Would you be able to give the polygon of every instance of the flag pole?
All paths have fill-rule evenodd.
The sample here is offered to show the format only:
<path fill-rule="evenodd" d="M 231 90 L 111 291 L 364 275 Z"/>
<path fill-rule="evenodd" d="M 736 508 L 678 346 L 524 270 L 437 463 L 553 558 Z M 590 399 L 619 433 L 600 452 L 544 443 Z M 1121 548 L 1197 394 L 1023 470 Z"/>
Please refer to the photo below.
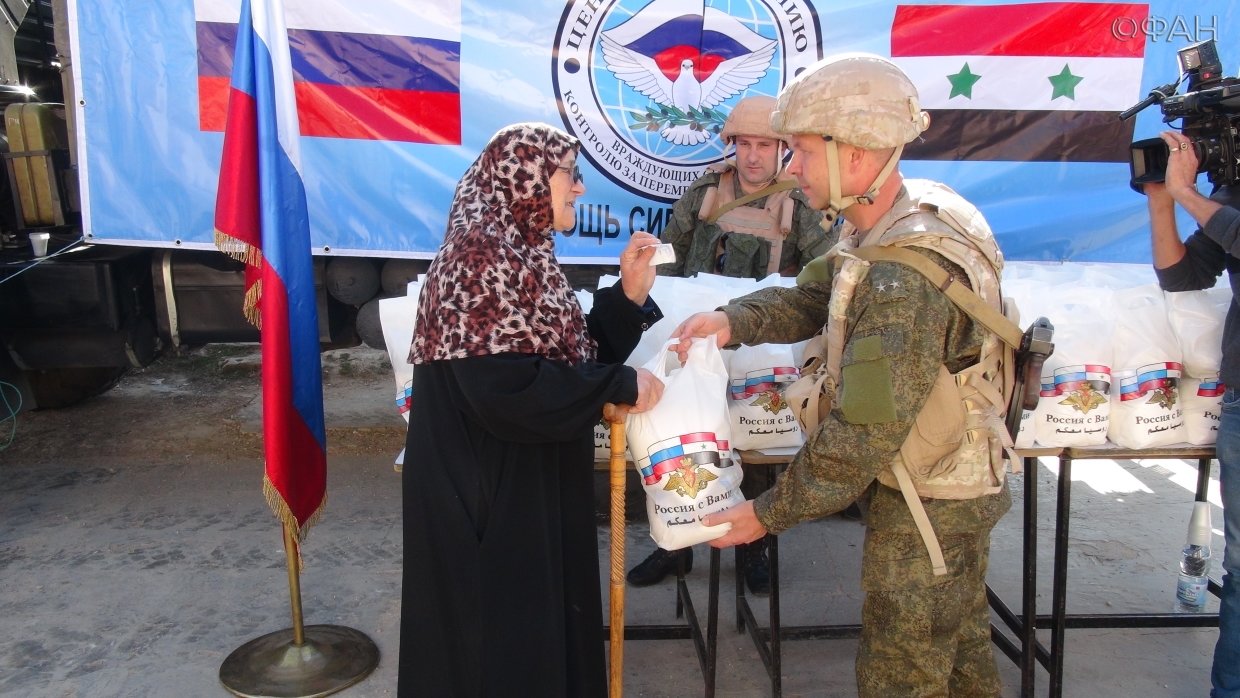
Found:
<path fill-rule="evenodd" d="M 303 625 L 299 575 L 300 562 L 296 535 L 290 524 L 284 522 L 283 527 L 293 626 L 251 640 L 232 652 L 220 666 L 219 681 L 229 692 L 241 697 L 300 698 L 330 695 L 356 684 L 370 674 L 379 662 L 379 649 L 366 634 L 349 627 L 334 625 Z"/>
<path fill-rule="evenodd" d="M 282 526 L 289 586 L 292 621 L 292 645 L 299 647 L 303 646 L 305 642 L 299 576 L 299 555 L 295 538 L 291 526 L 288 522 L 284 522 Z"/>
<path fill-rule="evenodd" d="M 343 690 L 368 676 L 378 664 L 379 649 L 367 635 L 351 628 L 331 625 L 303 626 L 300 586 L 300 541 L 326 501 L 326 436 L 323 415 L 320 350 L 307 203 L 301 177 L 295 92 L 282 0 L 241 0 L 216 205 L 216 241 L 224 252 L 246 263 L 244 313 L 261 330 L 263 373 L 264 494 L 282 524 L 294 627 L 255 638 L 233 651 L 222 664 L 218 675 L 223 686 L 235 695 L 280 698 L 324 696 Z"/>
<path fill-rule="evenodd" d="M 624 568 L 625 564 L 625 486 L 627 469 L 626 464 L 625 424 L 615 405 L 609 403 L 604 406 L 604 417 L 610 424 L 611 448 L 609 468 L 610 482 L 610 590 L 609 598 L 610 614 L 610 651 L 609 698 L 621 698 L 623 691 L 623 665 L 625 590 Z"/>

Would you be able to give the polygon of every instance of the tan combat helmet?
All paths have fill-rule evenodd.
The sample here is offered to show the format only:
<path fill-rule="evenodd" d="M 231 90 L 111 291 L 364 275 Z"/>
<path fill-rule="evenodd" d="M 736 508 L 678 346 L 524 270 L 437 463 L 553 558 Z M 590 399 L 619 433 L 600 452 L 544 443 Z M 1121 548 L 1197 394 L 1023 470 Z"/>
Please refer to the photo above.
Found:
<path fill-rule="evenodd" d="M 777 106 L 777 101 L 774 97 L 764 96 L 749 96 L 738 101 L 726 119 L 720 134 L 725 143 L 732 144 L 737 136 L 749 136 L 785 142 L 785 136 L 772 128 L 772 114 Z"/>
<path fill-rule="evenodd" d="M 736 104 L 726 119 L 720 135 L 725 144 L 734 145 L 736 138 L 742 136 L 770 139 L 776 141 L 776 169 L 772 182 L 779 180 L 784 168 L 784 156 L 787 143 L 784 135 L 777 132 L 771 127 L 771 116 L 777 105 L 777 100 L 773 97 L 761 95 L 742 98 Z M 728 166 L 735 166 L 734 162 L 729 158 Z"/>
<path fill-rule="evenodd" d="M 826 214 L 832 220 L 843 210 L 858 202 L 872 203 L 880 188 L 896 167 L 904 145 L 919 136 L 929 126 L 929 115 L 921 110 L 916 88 L 900 68 L 890 61 L 874 54 L 844 53 L 827 57 L 808 68 L 781 90 L 776 111 L 771 115 L 771 126 L 775 131 L 786 134 L 818 134 L 827 139 L 826 152 L 830 182 L 830 202 Z M 837 141 L 872 150 L 895 148 L 891 157 L 864 194 L 844 197 L 840 189 L 840 173 Z"/>

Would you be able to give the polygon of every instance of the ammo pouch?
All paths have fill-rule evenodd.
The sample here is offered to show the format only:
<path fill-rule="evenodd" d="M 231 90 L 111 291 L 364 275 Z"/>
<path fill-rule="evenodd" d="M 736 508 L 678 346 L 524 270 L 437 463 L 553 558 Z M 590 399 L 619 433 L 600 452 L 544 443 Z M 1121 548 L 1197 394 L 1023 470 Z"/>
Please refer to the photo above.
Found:
<path fill-rule="evenodd" d="M 749 278 L 759 280 L 765 277 L 769 266 L 772 253 L 772 241 L 744 233 L 720 231 L 720 235 L 716 239 L 716 249 L 720 251 L 717 263 L 718 273 L 728 277 L 741 278 Z"/>

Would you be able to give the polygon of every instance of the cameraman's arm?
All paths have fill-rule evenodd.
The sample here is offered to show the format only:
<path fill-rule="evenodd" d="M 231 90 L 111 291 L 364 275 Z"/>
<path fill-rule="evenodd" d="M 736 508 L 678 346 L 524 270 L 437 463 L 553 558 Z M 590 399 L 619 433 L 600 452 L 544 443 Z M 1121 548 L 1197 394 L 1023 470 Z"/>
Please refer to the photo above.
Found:
<path fill-rule="evenodd" d="M 1179 236 L 1174 213 L 1175 202 L 1162 184 L 1148 183 L 1144 185 L 1148 205 L 1151 224 L 1153 261 L 1155 269 L 1165 269 L 1179 262 L 1185 256 L 1185 247 Z"/>
<path fill-rule="evenodd" d="M 1179 144 L 1188 140 L 1176 132 L 1165 132 L 1162 136 L 1170 148 L 1164 184 L 1146 184 L 1145 190 L 1149 198 L 1155 270 L 1161 287 L 1168 291 L 1190 291 L 1213 287 L 1233 255 L 1240 231 L 1240 211 L 1221 205 L 1196 193 L 1197 161 L 1195 151 L 1191 144 L 1181 150 Z M 1174 219 L 1176 202 L 1182 205 L 1202 226 L 1184 242 L 1180 242 Z"/>
<path fill-rule="evenodd" d="M 1198 192 L 1196 186 L 1199 165 L 1196 149 L 1188 138 L 1179 132 L 1167 131 L 1160 134 L 1169 149 L 1168 161 L 1165 171 L 1165 190 L 1175 202 L 1185 209 L 1208 235 L 1230 252 L 1235 240 L 1235 231 L 1231 231 L 1231 240 L 1227 241 L 1220 240 L 1207 230 L 1207 224 L 1222 207 L 1219 203 L 1209 199 Z M 1151 196 L 1150 203 L 1152 222 L 1155 197 Z M 1162 267 L 1158 263 L 1156 254 L 1155 266 Z M 1174 216 L 1173 210 L 1169 215 Z"/>

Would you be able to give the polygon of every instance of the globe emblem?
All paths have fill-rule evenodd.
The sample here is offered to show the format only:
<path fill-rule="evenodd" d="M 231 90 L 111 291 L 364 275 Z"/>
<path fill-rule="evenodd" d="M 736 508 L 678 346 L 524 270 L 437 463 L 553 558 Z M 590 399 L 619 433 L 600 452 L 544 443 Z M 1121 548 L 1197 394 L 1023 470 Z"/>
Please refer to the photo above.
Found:
<path fill-rule="evenodd" d="M 761 61 L 764 74 L 745 89 L 734 93 L 710 109 L 695 123 L 701 126 L 708 137 L 700 143 L 676 144 L 661 134 L 661 128 L 650 128 L 648 124 L 666 124 L 679 116 L 672 105 L 662 104 L 642 94 L 616 76 L 609 67 L 604 55 L 602 41 L 595 44 L 590 70 L 597 102 L 617 135 L 654 158 L 669 162 L 708 164 L 722 158 L 725 146 L 716 136 L 732 106 L 743 97 L 754 95 L 775 96 L 785 82 L 783 68 L 783 49 L 779 41 L 779 28 L 769 8 L 759 0 L 723 0 L 705 3 L 705 8 L 715 8 L 725 13 L 744 29 L 773 43 L 771 59 Z M 629 21 L 644 4 L 640 2 L 621 2 L 611 7 L 602 25 L 604 34 Z M 704 72 L 698 66 L 697 73 Z"/>
<path fill-rule="evenodd" d="M 553 80 L 566 128 L 582 140 L 581 154 L 609 178 L 628 190 L 666 202 L 675 201 L 707 166 L 724 158 L 727 147 L 717 136 L 733 106 L 744 97 L 757 95 L 774 96 L 795 74 L 821 57 L 816 12 L 806 0 L 621 0 L 601 3 L 596 0 L 568 2 L 557 34 L 553 65 Z"/>

